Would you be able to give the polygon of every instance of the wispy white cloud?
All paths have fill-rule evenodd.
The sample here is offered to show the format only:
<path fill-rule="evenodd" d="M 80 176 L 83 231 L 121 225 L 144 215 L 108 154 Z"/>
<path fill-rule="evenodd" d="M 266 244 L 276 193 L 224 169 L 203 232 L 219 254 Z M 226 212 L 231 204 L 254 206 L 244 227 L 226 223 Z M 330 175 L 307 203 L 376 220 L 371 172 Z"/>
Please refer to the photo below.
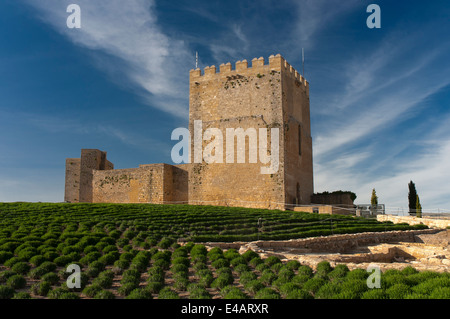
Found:
<path fill-rule="evenodd" d="M 301 1 L 296 1 L 298 13 L 298 19 L 293 31 L 296 35 L 295 39 L 298 39 L 302 46 L 310 49 L 317 44 L 315 37 L 318 32 L 330 25 L 334 21 L 361 5 L 360 1 L 352 0 L 342 1 L 338 4 L 328 0 L 303 0 Z"/>
<path fill-rule="evenodd" d="M 331 74 L 330 79 L 339 78 L 338 89 L 322 90 L 323 95 L 315 98 L 320 101 L 320 110 L 316 109 L 313 113 L 318 119 L 313 133 L 315 184 L 316 191 L 344 189 L 355 191 L 358 196 L 357 203 L 370 203 L 371 190 L 375 187 L 382 203 L 386 204 L 390 207 L 403 207 L 403 212 L 407 212 L 407 184 L 411 179 L 416 183 L 423 207 L 427 210 L 438 208 L 450 210 L 448 183 L 450 179 L 449 161 L 450 143 L 450 131 L 447 126 L 450 121 L 443 107 L 438 108 L 442 114 L 436 115 L 431 123 L 427 117 L 419 125 L 420 133 L 412 135 L 397 133 L 403 139 L 395 139 L 391 134 L 405 125 L 406 121 L 418 122 L 417 118 L 425 114 L 426 108 L 434 97 L 450 86 L 449 72 L 450 64 L 447 58 L 450 52 L 450 46 L 445 43 L 435 43 L 430 45 L 428 36 L 437 26 L 431 22 L 422 26 L 422 31 L 406 35 L 401 30 L 386 32 L 384 38 L 373 45 L 374 50 L 365 51 L 362 47 L 354 50 L 350 58 L 343 59 L 338 76 Z M 411 149 L 416 150 L 413 157 L 405 155 Z"/>
<path fill-rule="evenodd" d="M 32 6 L 39 10 L 42 20 L 53 26 L 55 30 L 66 36 L 75 44 L 103 54 L 100 58 L 112 57 L 99 66 L 108 69 L 110 73 L 116 75 L 120 74 L 121 81 L 127 79 L 133 83 L 150 105 L 170 114 L 181 117 L 187 117 L 187 100 L 188 88 L 183 71 L 186 60 L 191 56 L 182 40 L 170 38 L 158 26 L 154 0 L 130 0 L 126 1 L 114 0 L 78 0 L 77 4 L 81 7 L 81 29 L 69 29 L 66 25 L 66 20 L 69 15 L 66 11 L 67 6 L 74 1 L 64 0 L 25 0 Z M 161 101 L 171 101 L 163 105 Z"/>

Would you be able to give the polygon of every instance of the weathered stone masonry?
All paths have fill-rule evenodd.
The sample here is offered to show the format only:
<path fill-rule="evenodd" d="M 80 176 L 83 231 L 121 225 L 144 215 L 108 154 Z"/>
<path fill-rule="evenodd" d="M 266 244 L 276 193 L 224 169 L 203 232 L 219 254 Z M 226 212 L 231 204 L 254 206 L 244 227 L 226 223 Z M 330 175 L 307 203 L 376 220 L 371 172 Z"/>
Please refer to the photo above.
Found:
<path fill-rule="evenodd" d="M 287 204 L 309 204 L 313 189 L 312 143 L 310 126 L 309 83 L 279 55 L 271 56 L 267 65 L 263 58 L 253 59 L 251 68 L 246 60 L 237 62 L 234 71 L 230 63 L 222 64 L 218 70 L 213 66 L 205 68 L 204 73 L 199 69 L 190 71 L 190 100 L 189 129 L 192 135 L 194 131 L 194 121 L 199 120 L 203 121 L 203 132 L 209 128 L 219 128 L 224 134 L 224 153 L 225 155 L 226 128 L 268 128 L 280 128 L 280 165 L 277 173 L 265 175 L 260 173 L 261 163 L 249 163 L 248 158 L 249 143 L 246 143 L 246 163 L 209 164 L 205 163 L 176 165 L 160 164 L 142 165 L 138 168 L 114 170 L 112 164 L 106 160 L 106 153 L 98 150 L 82 150 L 81 159 L 66 159 L 66 185 L 65 202 L 148 203 L 181 203 L 285 209 Z M 235 144 L 235 157 L 237 152 Z"/>

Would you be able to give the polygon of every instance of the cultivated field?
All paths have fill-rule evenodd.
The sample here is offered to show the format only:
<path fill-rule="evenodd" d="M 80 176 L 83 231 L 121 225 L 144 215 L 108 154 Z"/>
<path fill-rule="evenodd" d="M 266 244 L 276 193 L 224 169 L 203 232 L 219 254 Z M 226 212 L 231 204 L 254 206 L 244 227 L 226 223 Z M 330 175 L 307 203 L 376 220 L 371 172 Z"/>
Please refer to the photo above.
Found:
<path fill-rule="evenodd" d="M 250 241 L 260 239 L 276 240 L 356 232 L 419 229 L 424 225 L 413 226 L 340 216 L 328 216 L 303 213 L 220 207 L 176 205 L 164 206 L 160 205 L 62 204 L 41 204 L 15 203 L 0 205 L 0 298 L 50 298 L 54 299 L 99 298 L 163 299 L 188 298 L 192 299 L 207 298 L 254 298 L 258 299 L 275 298 L 450 298 L 450 278 L 448 273 L 418 272 L 410 267 L 400 271 L 386 271 L 382 276 L 382 288 L 369 290 L 366 283 L 368 273 L 364 270 L 349 271 L 345 265 L 338 265 L 334 269 L 325 261 L 314 270 L 295 261 L 283 262 L 275 256 L 262 259 L 255 252 L 249 251 L 241 255 L 234 249 L 223 251 L 216 247 L 209 251 L 201 242 L 212 241 Z M 78 264 L 81 268 L 82 289 L 72 290 L 66 287 L 66 278 L 70 275 L 65 271 L 68 264 Z"/>

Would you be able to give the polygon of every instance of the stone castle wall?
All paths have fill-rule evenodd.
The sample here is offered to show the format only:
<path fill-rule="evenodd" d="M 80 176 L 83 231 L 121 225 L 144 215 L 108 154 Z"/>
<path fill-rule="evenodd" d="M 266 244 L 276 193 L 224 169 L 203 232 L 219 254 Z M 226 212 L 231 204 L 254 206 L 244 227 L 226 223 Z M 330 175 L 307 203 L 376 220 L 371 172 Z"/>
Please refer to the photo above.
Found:
<path fill-rule="evenodd" d="M 151 164 L 149 165 L 142 165 L 138 168 L 103 171 L 98 170 L 94 171 L 93 182 L 93 201 L 100 203 L 153 203 L 160 204 L 176 202 L 181 203 L 188 203 L 187 171 L 167 164 Z"/>
<path fill-rule="evenodd" d="M 80 158 L 67 158 L 66 161 L 66 171 L 65 176 L 66 174 L 65 185 L 65 195 L 64 202 L 79 202 L 80 182 L 81 160 Z"/>
<path fill-rule="evenodd" d="M 113 170 L 113 164 L 106 160 L 106 153 L 98 150 L 82 150 L 81 159 L 68 159 L 66 165 L 66 201 L 75 202 L 148 203 L 183 203 L 279 209 L 285 209 L 287 204 L 308 204 L 313 192 L 312 144 L 310 125 L 309 102 L 309 86 L 306 80 L 285 61 L 282 56 L 271 56 L 267 65 L 263 58 L 253 59 L 251 67 L 245 61 L 237 61 L 234 71 L 230 63 L 222 64 L 218 71 L 214 66 L 205 68 L 203 75 L 200 69 L 190 71 L 190 103 L 189 128 L 192 138 L 192 151 L 195 143 L 195 121 L 202 121 L 203 127 L 200 135 L 202 150 L 212 142 L 202 140 L 202 134 L 209 128 L 218 129 L 222 134 L 222 158 L 224 163 L 207 163 L 201 158 L 198 162 L 192 152 L 191 164 L 175 165 L 160 164 L 142 165 L 138 168 Z M 271 149 L 271 128 L 279 128 L 279 170 L 271 174 L 261 174 L 261 168 L 271 165 L 262 163 L 258 152 L 256 162 L 250 163 L 249 152 L 249 137 L 245 137 L 245 163 L 237 163 L 238 139 L 230 136 L 229 140 L 234 139 L 234 163 L 229 163 L 226 157 L 227 129 L 256 129 L 257 139 L 255 144 L 259 146 L 259 128 L 268 129 L 267 144 L 269 156 Z"/>
<path fill-rule="evenodd" d="M 265 64 L 264 58 L 254 59 L 250 68 L 247 61 L 238 61 L 234 71 L 230 63 L 221 65 L 218 73 L 215 66 L 205 68 L 203 76 L 200 69 L 190 71 L 190 117 L 189 130 L 194 133 L 194 121 L 203 120 L 203 130 L 210 128 L 217 128 L 223 133 L 224 155 L 226 150 L 227 137 L 225 133 L 227 128 L 257 129 L 264 128 L 268 129 L 268 150 L 271 144 L 270 128 L 279 128 L 279 170 L 273 174 L 261 174 L 261 166 L 268 166 L 261 163 L 258 156 L 257 163 L 250 163 L 248 137 L 245 147 L 246 163 L 236 163 L 237 145 L 234 146 L 235 154 L 234 163 L 221 164 L 217 163 L 209 164 L 203 163 L 193 164 L 189 182 L 189 197 L 191 203 L 214 203 L 219 205 L 257 207 L 276 209 L 284 209 L 286 203 L 308 203 L 313 190 L 312 165 L 312 148 L 309 113 L 309 87 L 307 82 L 278 54 L 269 58 L 269 64 Z M 299 156 L 298 143 L 298 127 L 302 130 L 303 154 Z M 203 148 L 210 142 L 203 141 Z M 194 154 L 191 161 L 195 161 Z"/>

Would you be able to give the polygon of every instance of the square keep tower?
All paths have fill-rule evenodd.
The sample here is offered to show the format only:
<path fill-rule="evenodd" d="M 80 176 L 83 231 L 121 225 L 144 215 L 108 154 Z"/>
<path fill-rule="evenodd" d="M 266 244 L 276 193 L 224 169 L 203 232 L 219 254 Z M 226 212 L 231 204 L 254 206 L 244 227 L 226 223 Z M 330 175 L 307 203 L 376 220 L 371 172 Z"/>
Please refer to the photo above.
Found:
<path fill-rule="evenodd" d="M 250 68 L 246 60 L 237 62 L 234 71 L 230 63 L 222 64 L 218 71 L 215 66 L 205 68 L 204 73 L 199 69 L 190 71 L 190 107 L 189 130 L 193 135 L 196 121 L 202 121 L 202 133 L 209 128 L 216 128 L 223 132 L 224 155 L 226 151 L 227 137 L 225 133 L 228 128 L 248 130 L 253 127 L 257 132 L 261 128 L 279 128 L 279 170 L 273 174 L 261 174 L 260 168 L 265 165 L 260 162 L 250 163 L 248 154 L 250 138 L 248 135 L 245 142 L 246 157 L 245 163 L 227 163 L 224 158 L 224 163 L 216 163 L 196 162 L 192 151 L 189 178 L 189 203 L 194 204 L 206 204 L 254 207 L 277 208 L 284 209 L 293 204 L 309 204 L 313 189 L 313 175 L 312 144 L 310 119 L 309 84 L 281 55 L 269 57 L 269 63 L 265 64 L 264 58 L 254 59 Z M 235 138 L 235 157 L 238 152 Z M 203 141 L 203 149 L 209 141 Z M 269 149 L 271 143 L 269 134 Z M 191 150 L 195 149 L 193 142 Z"/>

